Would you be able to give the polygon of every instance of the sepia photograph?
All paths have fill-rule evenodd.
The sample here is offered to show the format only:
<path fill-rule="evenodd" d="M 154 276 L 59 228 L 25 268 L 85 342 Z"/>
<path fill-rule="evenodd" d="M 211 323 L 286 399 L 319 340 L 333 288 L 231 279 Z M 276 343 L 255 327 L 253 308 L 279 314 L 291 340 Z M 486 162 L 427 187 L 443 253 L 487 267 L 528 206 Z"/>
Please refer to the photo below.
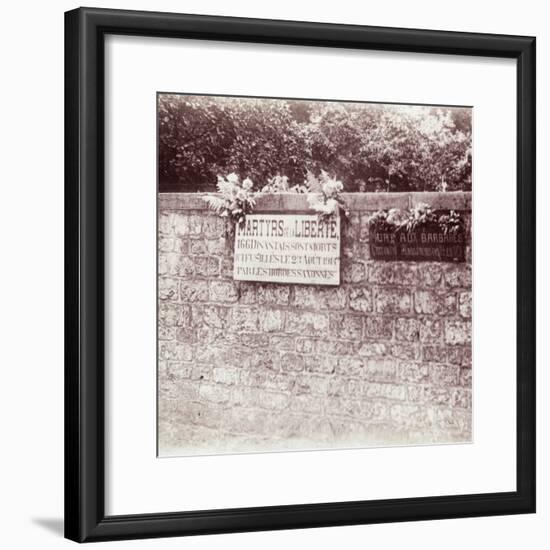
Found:
<path fill-rule="evenodd" d="M 472 336 L 472 108 L 468 106 L 398 104 L 306 99 L 218 96 L 158 92 L 157 99 L 158 186 L 157 191 L 157 451 L 158 457 L 472 443 Z"/>

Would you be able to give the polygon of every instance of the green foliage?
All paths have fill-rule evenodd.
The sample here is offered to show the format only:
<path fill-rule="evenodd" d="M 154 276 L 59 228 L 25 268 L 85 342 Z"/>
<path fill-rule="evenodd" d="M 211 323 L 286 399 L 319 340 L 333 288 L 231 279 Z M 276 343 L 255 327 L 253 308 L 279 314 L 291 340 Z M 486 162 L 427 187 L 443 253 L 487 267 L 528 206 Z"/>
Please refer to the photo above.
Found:
<path fill-rule="evenodd" d="M 161 190 L 214 190 L 218 174 L 235 173 L 245 175 L 258 182 L 264 182 L 278 174 L 284 174 L 294 182 L 302 182 L 306 172 L 303 160 L 307 155 L 301 127 L 292 116 L 288 103 L 284 101 L 194 96 L 160 95 L 158 101 L 159 123 L 159 178 Z"/>
<path fill-rule="evenodd" d="M 218 174 L 237 173 L 242 177 L 249 176 L 260 188 L 272 186 L 279 192 L 305 192 L 300 186 L 307 185 L 308 179 L 319 177 L 324 168 L 330 177 L 341 179 L 348 191 L 471 190 L 471 113 L 470 109 L 354 103 L 174 95 L 161 94 L 158 99 L 159 149 L 159 178 L 161 191 L 214 191 Z"/>

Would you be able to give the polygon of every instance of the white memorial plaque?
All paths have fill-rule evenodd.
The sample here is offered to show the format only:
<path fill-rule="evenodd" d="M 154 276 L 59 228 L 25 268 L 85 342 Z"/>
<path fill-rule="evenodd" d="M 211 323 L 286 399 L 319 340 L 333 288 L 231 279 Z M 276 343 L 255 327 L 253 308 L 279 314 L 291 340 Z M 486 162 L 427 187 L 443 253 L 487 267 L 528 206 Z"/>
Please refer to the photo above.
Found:
<path fill-rule="evenodd" d="M 330 220 L 322 221 L 315 215 L 273 214 L 248 214 L 244 223 L 236 229 L 234 256 L 234 280 L 327 285 L 340 285 L 340 218 L 333 215 Z"/>

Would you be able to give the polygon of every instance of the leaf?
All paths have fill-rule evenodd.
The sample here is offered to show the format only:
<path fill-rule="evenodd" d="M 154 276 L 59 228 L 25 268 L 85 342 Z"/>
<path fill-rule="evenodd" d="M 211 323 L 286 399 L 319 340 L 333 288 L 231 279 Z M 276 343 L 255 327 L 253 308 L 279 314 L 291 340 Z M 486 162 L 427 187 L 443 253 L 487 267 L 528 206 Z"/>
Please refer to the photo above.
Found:
<path fill-rule="evenodd" d="M 221 216 L 224 210 L 226 210 L 226 202 L 223 198 L 211 195 L 207 195 L 202 197 L 202 198 L 208 205 L 210 209 L 214 211 Z"/>

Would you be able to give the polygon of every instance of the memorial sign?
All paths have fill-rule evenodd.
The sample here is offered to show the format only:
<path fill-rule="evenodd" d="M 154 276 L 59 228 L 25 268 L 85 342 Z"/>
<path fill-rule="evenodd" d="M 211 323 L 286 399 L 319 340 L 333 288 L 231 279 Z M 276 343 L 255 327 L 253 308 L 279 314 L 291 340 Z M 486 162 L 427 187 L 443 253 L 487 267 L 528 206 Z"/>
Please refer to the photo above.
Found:
<path fill-rule="evenodd" d="M 463 262 L 465 261 L 465 238 L 463 229 L 451 231 L 445 231 L 439 224 L 430 224 L 425 226 L 418 227 L 411 231 L 404 228 L 400 228 L 394 231 L 388 230 L 380 230 L 375 227 L 371 227 L 369 234 L 371 258 L 378 260 L 390 260 Z"/>
<path fill-rule="evenodd" d="M 327 285 L 340 285 L 340 218 L 335 216 L 325 221 L 314 215 L 274 214 L 248 214 L 244 223 L 237 227 L 235 235 L 234 280 Z"/>

